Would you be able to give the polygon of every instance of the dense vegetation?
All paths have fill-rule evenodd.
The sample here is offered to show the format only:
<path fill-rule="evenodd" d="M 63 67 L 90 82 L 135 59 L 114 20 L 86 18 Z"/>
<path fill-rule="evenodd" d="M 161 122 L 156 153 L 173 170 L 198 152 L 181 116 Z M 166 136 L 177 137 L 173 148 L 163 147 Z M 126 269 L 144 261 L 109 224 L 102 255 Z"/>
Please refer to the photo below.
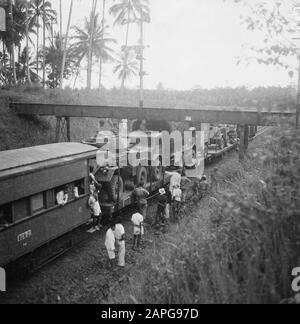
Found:
<path fill-rule="evenodd" d="M 82 26 L 72 26 L 71 21 L 73 10 L 77 3 L 71 0 L 66 33 L 62 30 L 63 23 L 62 0 L 60 0 L 60 12 L 58 13 L 54 10 L 51 1 L 41 0 L 9 0 L 4 2 L 6 14 L 6 31 L 0 31 L 0 86 L 5 87 L 20 84 L 42 83 L 44 87 L 55 88 L 63 86 L 63 81 L 71 76 L 75 76 L 74 87 L 84 64 L 87 66 L 87 88 L 91 89 L 92 71 L 97 69 L 99 77 L 99 90 L 102 86 L 102 79 L 103 64 L 109 63 L 114 65 L 114 71 L 120 80 L 123 89 L 128 78 L 138 73 L 138 61 L 143 60 L 143 52 L 144 44 L 129 44 L 130 27 L 135 24 L 150 23 L 150 10 L 148 0 L 125 0 L 113 1 L 103 0 L 100 8 L 100 1 L 96 0 L 90 1 L 91 11 L 89 17 L 84 17 Z M 108 12 L 112 17 L 115 25 L 125 26 L 126 30 L 126 37 L 123 44 L 119 44 L 109 35 L 111 27 L 106 20 Z"/>
<path fill-rule="evenodd" d="M 201 106 L 217 106 L 224 107 L 228 106 L 237 107 L 261 108 L 265 110 L 270 109 L 294 109 L 296 100 L 296 89 L 289 87 L 261 87 L 250 89 L 243 87 L 238 88 L 230 88 L 198 89 L 186 91 L 167 90 L 163 89 L 159 90 L 145 90 L 144 95 L 145 107 L 180 108 L 198 108 Z M 35 88 L 17 87 L 12 91 L 2 91 L 2 96 L 9 96 L 13 99 L 19 100 L 45 102 L 50 103 L 74 104 L 111 105 L 130 106 L 134 107 L 138 106 L 139 94 L 139 90 L 127 90 L 124 92 L 116 88 L 109 90 L 104 89 L 100 94 L 98 90 L 72 90 L 68 88 L 63 90 L 59 89 L 50 89 L 44 90 L 40 87 Z"/>
<path fill-rule="evenodd" d="M 300 132 L 283 127 L 272 130 L 268 135 L 258 140 L 251 146 L 246 160 L 241 164 L 236 157 L 231 157 L 221 165 L 216 173 L 216 181 L 209 195 L 201 202 L 196 196 L 182 213 L 183 218 L 178 226 L 173 226 L 171 231 L 155 243 L 153 250 L 134 273 L 134 277 L 126 291 L 122 288 L 113 295 L 112 302 L 169 303 L 284 303 L 295 302 L 291 287 L 292 277 L 292 269 L 299 266 L 300 237 L 299 233 L 300 219 L 300 148 L 299 144 Z"/>

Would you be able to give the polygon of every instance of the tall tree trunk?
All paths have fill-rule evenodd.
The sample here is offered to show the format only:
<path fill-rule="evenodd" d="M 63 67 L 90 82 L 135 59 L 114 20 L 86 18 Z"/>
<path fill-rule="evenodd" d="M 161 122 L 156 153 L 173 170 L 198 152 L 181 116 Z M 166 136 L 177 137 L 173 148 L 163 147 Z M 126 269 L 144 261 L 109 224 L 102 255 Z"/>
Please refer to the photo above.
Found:
<path fill-rule="evenodd" d="M 62 15 L 62 0 L 60 0 L 60 41 L 61 47 L 62 49 L 63 35 L 62 20 L 63 20 Z"/>
<path fill-rule="evenodd" d="M 122 77 L 121 88 L 121 94 L 124 95 L 125 91 L 125 78 L 126 80 L 125 73 Z"/>
<path fill-rule="evenodd" d="M 128 12 L 127 23 L 126 33 L 125 44 L 125 50 L 127 50 L 129 40 L 129 36 L 130 20 L 130 8 L 128 8 Z"/>
<path fill-rule="evenodd" d="M 36 43 L 36 72 L 38 77 L 39 73 L 39 68 L 38 66 L 39 60 L 38 56 L 39 52 L 39 16 L 37 16 L 37 28 Z"/>
<path fill-rule="evenodd" d="M 70 6 L 68 22 L 66 34 L 65 39 L 66 37 L 65 41 L 63 53 L 63 59 L 61 71 L 60 82 L 60 87 L 63 88 L 63 84 L 64 74 L 65 66 L 67 51 L 67 46 L 69 33 L 71 21 L 72 16 L 73 6 L 74 0 L 71 0 L 71 2 Z"/>
<path fill-rule="evenodd" d="M 141 13 L 140 28 L 140 32 L 141 36 L 140 43 L 140 65 L 140 96 L 139 107 L 143 109 L 144 101 L 143 97 L 144 85 L 144 46 L 143 48 L 144 44 L 143 35 L 144 34 L 143 29 L 143 22 L 142 15 Z"/>
<path fill-rule="evenodd" d="M 29 7 L 29 3 L 27 1 L 26 4 L 26 62 L 27 76 L 27 80 L 29 84 L 31 84 L 31 80 L 29 64 L 29 15 L 28 11 Z"/>
<path fill-rule="evenodd" d="M 46 77 L 46 73 L 45 56 L 45 51 L 46 33 L 46 21 L 45 4 L 45 0 L 43 0 L 43 86 L 45 89 Z"/>
<path fill-rule="evenodd" d="M 94 35 L 95 19 L 97 3 L 98 0 L 93 0 L 92 9 L 92 13 L 90 19 L 92 20 L 90 21 L 91 25 L 90 38 L 88 55 L 88 59 L 87 78 L 87 89 L 91 89 L 91 85 L 92 69 L 93 48 L 93 39 Z"/>
<path fill-rule="evenodd" d="M 15 46 L 13 42 L 11 44 L 11 50 L 10 48 L 11 54 L 11 63 L 13 74 L 13 84 L 15 85 L 17 82 L 16 74 L 15 57 Z M 14 22 L 13 15 L 13 7 L 12 0 L 9 0 L 9 13 L 11 25 L 12 27 Z"/>
<path fill-rule="evenodd" d="M 103 7 L 102 11 L 103 15 L 102 20 L 102 39 L 101 46 L 103 46 L 104 33 L 105 23 L 105 16 L 106 0 L 103 0 Z M 99 89 L 101 92 L 102 80 L 102 73 L 103 63 L 102 50 L 101 48 L 100 57 L 99 75 Z"/>

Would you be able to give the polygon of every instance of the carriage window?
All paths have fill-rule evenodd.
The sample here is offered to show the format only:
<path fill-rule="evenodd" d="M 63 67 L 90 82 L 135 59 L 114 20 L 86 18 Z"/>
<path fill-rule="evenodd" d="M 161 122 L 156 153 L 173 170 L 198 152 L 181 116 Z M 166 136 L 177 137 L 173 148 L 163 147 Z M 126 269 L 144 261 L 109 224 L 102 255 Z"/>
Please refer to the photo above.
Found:
<path fill-rule="evenodd" d="M 48 190 L 46 193 L 46 208 L 49 209 L 55 206 L 56 203 L 55 198 L 55 194 L 54 190 Z"/>
<path fill-rule="evenodd" d="M 14 222 L 21 220 L 29 216 L 30 216 L 30 212 L 29 199 L 27 198 L 23 199 L 22 199 L 13 203 L 14 215 Z"/>
<path fill-rule="evenodd" d="M 3 225 L 7 225 L 12 223 L 12 210 L 11 205 L 7 205 L 9 204 L 1 206 L 0 207 L 0 226 Z"/>
<path fill-rule="evenodd" d="M 74 192 L 76 198 L 76 189 L 79 197 L 80 196 L 81 196 L 85 194 L 85 179 L 82 179 L 74 183 Z"/>
<path fill-rule="evenodd" d="M 44 193 L 41 193 L 31 197 L 31 207 L 32 213 L 33 215 L 45 209 L 45 197 Z"/>

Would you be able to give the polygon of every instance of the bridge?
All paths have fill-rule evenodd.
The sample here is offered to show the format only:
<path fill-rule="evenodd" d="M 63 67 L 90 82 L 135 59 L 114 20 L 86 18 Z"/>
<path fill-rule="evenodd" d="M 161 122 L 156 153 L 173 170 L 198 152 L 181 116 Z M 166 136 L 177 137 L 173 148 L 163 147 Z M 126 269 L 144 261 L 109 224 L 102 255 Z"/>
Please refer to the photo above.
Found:
<path fill-rule="evenodd" d="M 10 102 L 10 108 L 20 115 L 54 116 L 57 118 L 56 129 L 56 141 L 58 142 L 62 139 L 70 141 L 71 137 L 71 133 L 70 118 L 80 118 L 84 117 L 97 118 L 105 118 L 135 120 L 159 120 L 179 122 L 211 123 L 224 124 L 235 124 L 241 126 L 242 139 L 240 146 L 241 157 L 248 145 L 248 134 L 249 126 L 269 126 L 277 124 L 280 118 L 296 118 L 296 112 L 285 111 L 270 111 L 239 107 L 201 107 L 197 109 L 184 108 L 180 109 L 172 108 L 143 108 L 133 107 L 111 106 L 70 105 L 60 104 L 47 104 L 19 102 Z"/>

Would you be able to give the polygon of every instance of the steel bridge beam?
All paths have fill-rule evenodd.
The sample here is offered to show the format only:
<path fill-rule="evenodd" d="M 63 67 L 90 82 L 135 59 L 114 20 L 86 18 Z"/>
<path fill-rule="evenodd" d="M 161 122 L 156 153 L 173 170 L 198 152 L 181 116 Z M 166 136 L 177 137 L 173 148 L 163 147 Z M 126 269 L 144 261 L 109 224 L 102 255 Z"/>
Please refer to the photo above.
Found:
<path fill-rule="evenodd" d="M 79 117 L 102 118 L 123 119 L 134 120 L 138 119 L 159 120 L 182 122 L 186 121 L 191 122 L 230 124 L 251 125 L 268 126 L 278 123 L 278 118 L 287 117 L 296 117 L 295 113 L 289 112 L 271 111 L 273 112 L 250 110 L 245 108 L 211 107 L 202 107 L 198 109 L 178 109 L 156 108 L 138 108 L 111 106 L 66 105 L 30 103 L 15 103 L 11 102 L 10 107 L 14 109 L 16 113 L 26 115 L 53 116 L 66 118 L 67 117 Z"/>

